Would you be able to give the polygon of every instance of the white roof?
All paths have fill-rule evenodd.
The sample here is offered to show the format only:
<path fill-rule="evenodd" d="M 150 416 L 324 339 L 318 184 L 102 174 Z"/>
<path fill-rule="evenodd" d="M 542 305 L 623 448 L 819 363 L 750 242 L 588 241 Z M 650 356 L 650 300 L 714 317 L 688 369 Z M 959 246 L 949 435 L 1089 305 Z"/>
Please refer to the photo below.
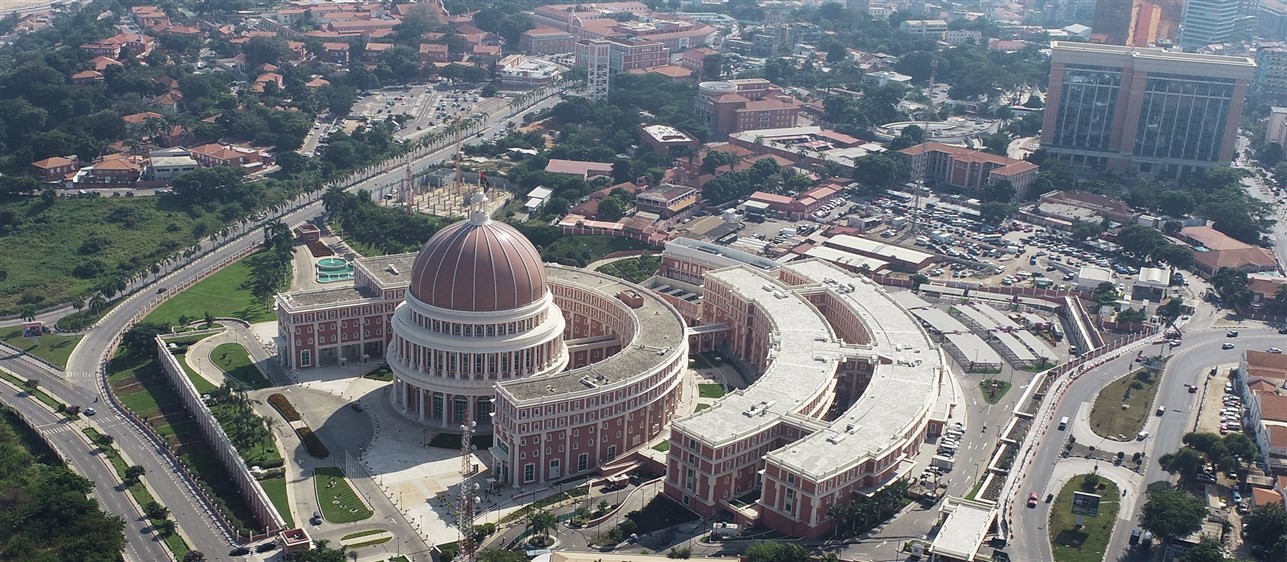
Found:
<path fill-rule="evenodd" d="M 924 300 L 914 293 L 910 291 L 889 292 L 891 299 L 907 310 L 924 309 L 931 307 L 931 304 Z"/>
<path fill-rule="evenodd" d="M 889 263 L 883 260 L 824 246 L 814 246 L 805 252 L 805 255 L 844 265 L 849 267 L 860 268 L 866 264 L 871 271 L 878 271 L 889 266 Z"/>
<path fill-rule="evenodd" d="M 742 297 L 757 304 L 771 324 L 771 349 L 766 370 L 751 387 L 731 393 L 713 407 L 673 422 L 674 428 L 718 448 L 775 424 L 829 389 L 839 364 L 846 359 L 878 355 L 892 360 L 887 364 L 877 361 L 872 379 L 861 398 L 827 427 L 818 419 L 819 429 L 809 437 L 768 454 L 765 459 L 819 482 L 896 447 L 937 404 L 937 375 L 945 366 L 943 356 L 908 312 L 897 305 L 878 285 L 823 261 L 812 259 L 783 265 L 783 269 L 805 278 L 807 285 L 787 287 L 774 278 L 743 267 L 707 272 L 707 276 L 728 284 Z M 839 342 L 829 324 L 803 294 L 823 291 L 832 293 L 862 320 L 873 339 L 867 346 Z"/>
<path fill-rule="evenodd" d="M 527 194 L 527 197 L 532 198 L 544 199 L 549 197 L 553 193 L 552 189 L 545 187 L 541 186 L 533 189 Z"/>
<path fill-rule="evenodd" d="M 966 332 L 967 333 L 950 333 L 945 335 L 946 339 L 960 351 L 962 359 L 984 365 L 1003 365 L 1003 358 L 983 340 L 975 334 Z"/>
<path fill-rule="evenodd" d="M 983 543 L 996 515 L 995 503 L 979 500 L 967 500 L 953 497 L 946 499 L 942 510 L 948 514 L 929 548 L 931 553 L 959 560 L 973 560 Z"/>
<path fill-rule="evenodd" d="M 943 334 L 956 333 L 970 333 L 969 328 L 960 322 L 950 314 L 938 308 L 930 308 L 922 310 L 918 309 L 911 312 L 935 330 Z"/>
<path fill-rule="evenodd" d="M 1137 279 L 1137 284 L 1153 287 L 1165 287 L 1169 286 L 1170 277 L 1167 269 L 1146 267 L 1141 269 Z"/>
<path fill-rule="evenodd" d="M 844 250 L 865 252 L 891 258 L 905 262 L 917 264 L 934 257 L 930 254 L 909 248 L 865 238 L 842 234 L 834 236 L 827 240 L 827 244 Z"/>
<path fill-rule="evenodd" d="M 1020 330 L 1013 333 L 1019 340 L 1039 358 L 1044 358 L 1049 361 L 1053 361 L 1057 357 L 1054 351 L 1039 337 L 1025 330 Z"/>
<path fill-rule="evenodd" d="M 1112 279 L 1112 271 L 1105 268 L 1092 266 L 1082 266 L 1078 272 L 1078 282 L 1110 282 Z"/>
<path fill-rule="evenodd" d="M 1031 351 L 1014 335 L 1010 333 L 997 331 L 992 334 L 1002 345 L 1014 355 L 1017 360 L 1021 362 L 1033 362 L 1037 360 L 1037 356 Z"/>

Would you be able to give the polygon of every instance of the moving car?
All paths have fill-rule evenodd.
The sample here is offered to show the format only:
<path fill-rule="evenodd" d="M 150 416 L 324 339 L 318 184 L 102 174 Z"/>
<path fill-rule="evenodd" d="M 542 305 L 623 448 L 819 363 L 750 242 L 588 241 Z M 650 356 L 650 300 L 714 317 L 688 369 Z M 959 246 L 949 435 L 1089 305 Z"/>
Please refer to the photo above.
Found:
<path fill-rule="evenodd" d="M 1235 347 L 1233 343 L 1225 342 L 1221 347 L 1222 349 L 1227 350 L 1234 349 L 1234 346 Z"/>
<path fill-rule="evenodd" d="M 1271 347 L 1266 350 L 1268 353 L 1277 354 L 1281 354 L 1283 350 L 1277 347 Z"/>
<path fill-rule="evenodd" d="M 1036 491 L 1031 492 L 1027 502 L 1027 507 L 1031 508 L 1035 508 L 1039 500 L 1039 497 Z"/>
<path fill-rule="evenodd" d="M 1226 333 L 1226 337 L 1230 338 L 1234 338 L 1238 337 L 1239 333 L 1237 330 L 1231 330 Z"/>

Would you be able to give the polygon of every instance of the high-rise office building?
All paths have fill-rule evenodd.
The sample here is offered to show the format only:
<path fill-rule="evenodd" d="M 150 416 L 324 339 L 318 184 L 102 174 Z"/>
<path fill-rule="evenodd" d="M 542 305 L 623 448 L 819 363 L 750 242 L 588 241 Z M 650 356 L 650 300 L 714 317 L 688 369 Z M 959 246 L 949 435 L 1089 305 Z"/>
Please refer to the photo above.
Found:
<path fill-rule="evenodd" d="M 1231 162 L 1239 119 L 1256 66 L 1250 58 L 1170 52 L 1160 49 L 1062 42 L 1052 42 L 1052 68 L 1040 145 L 1052 155 L 1075 165 L 1177 177 Z"/>
<path fill-rule="evenodd" d="M 1187 50 L 1195 50 L 1205 45 L 1230 41 L 1250 32 L 1256 15 L 1259 10 L 1259 0 L 1188 0 L 1185 4 L 1180 34 L 1180 44 Z"/>
<path fill-rule="evenodd" d="M 1091 41 L 1097 43 L 1143 47 L 1164 44 L 1177 41 L 1184 8 L 1184 0 L 1099 0 L 1096 5 L 1092 28 Z"/>

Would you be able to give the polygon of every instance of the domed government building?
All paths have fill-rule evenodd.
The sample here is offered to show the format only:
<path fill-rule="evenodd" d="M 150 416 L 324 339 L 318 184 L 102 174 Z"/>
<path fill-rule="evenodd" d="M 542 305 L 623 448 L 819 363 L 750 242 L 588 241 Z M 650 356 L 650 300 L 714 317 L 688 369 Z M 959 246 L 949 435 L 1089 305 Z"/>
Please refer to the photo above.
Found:
<path fill-rule="evenodd" d="M 956 399 L 945 354 L 911 310 L 928 306 L 910 293 L 891 294 L 867 278 L 824 261 L 804 259 L 783 263 L 696 240 L 678 239 L 667 242 L 658 273 L 645 287 L 598 273 L 542 263 L 536 249 L 517 231 L 475 210 L 467 220 L 440 230 L 418 253 L 356 259 L 351 286 L 297 291 L 277 296 L 281 361 L 292 370 L 385 358 L 395 376 L 387 397 L 398 412 L 426 426 L 451 430 L 470 420 L 495 439 L 484 459 L 496 482 L 514 486 L 539 486 L 574 475 L 619 474 L 639 465 L 664 474 L 663 493 L 700 515 L 769 528 L 791 536 L 824 537 L 836 526 L 833 507 L 871 494 L 911 474 L 927 438 L 942 434 L 953 418 Z M 749 383 L 705 409 L 676 411 L 690 385 L 685 379 L 689 351 L 718 351 Z M 663 440 L 669 443 L 663 461 L 654 451 L 635 454 Z"/>
<path fill-rule="evenodd" d="M 416 253 L 356 259 L 353 286 L 291 292 L 276 297 L 282 362 L 291 369 L 345 365 L 383 356 L 395 376 L 389 398 L 403 415 L 429 426 L 453 430 L 466 421 L 477 421 L 480 431 L 494 433 L 491 468 L 499 482 L 524 486 L 592 471 L 659 437 L 679 403 L 689 353 L 684 321 L 673 305 L 636 285 L 604 274 L 543 263 L 536 248 L 512 226 L 491 220 L 485 212 L 474 210 L 469 218 L 440 230 Z M 482 208 L 482 194 L 475 194 L 475 208 Z"/>

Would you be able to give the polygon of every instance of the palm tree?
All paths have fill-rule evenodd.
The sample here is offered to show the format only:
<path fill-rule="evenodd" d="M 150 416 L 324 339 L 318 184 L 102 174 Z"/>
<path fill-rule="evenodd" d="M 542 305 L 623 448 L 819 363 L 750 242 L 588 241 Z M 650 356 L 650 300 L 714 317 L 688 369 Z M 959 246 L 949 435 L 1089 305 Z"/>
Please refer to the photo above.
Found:
<path fill-rule="evenodd" d="M 541 533 L 546 540 L 546 544 L 548 544 L 549 533 L 557 524 L 557 518 L 553 513 L 542 510 L 539 510 L 529 513 L 529 523 L 534 533 Z"/>

